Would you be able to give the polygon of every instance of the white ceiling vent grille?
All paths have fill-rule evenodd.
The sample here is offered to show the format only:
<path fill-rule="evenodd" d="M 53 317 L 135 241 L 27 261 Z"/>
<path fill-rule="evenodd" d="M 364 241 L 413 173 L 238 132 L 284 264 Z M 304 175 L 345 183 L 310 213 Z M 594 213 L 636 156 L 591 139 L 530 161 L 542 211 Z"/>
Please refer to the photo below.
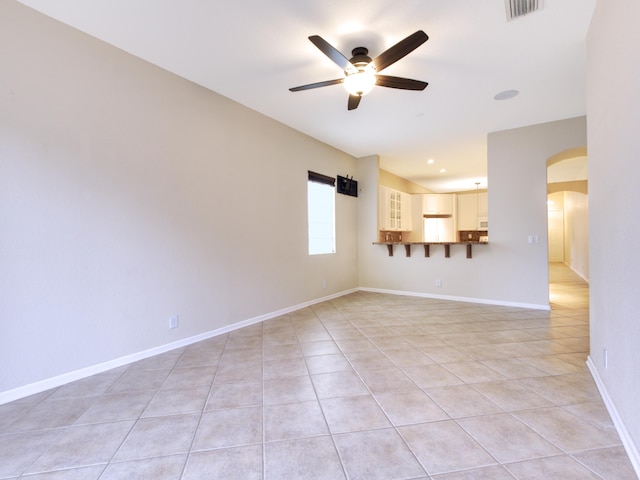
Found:
<path fill-rule="evenodd" d="M 544 0 L 505 0 L 506 12 L 508 22 L 509 21 L 514 19 L 525 15 L 542 9 L 544 5 Z"/>

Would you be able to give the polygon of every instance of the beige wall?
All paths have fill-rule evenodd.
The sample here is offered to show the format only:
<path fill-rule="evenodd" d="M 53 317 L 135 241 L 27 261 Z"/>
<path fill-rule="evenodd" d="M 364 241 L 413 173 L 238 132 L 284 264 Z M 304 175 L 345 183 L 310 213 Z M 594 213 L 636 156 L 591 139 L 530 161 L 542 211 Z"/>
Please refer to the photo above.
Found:
<path fill-rule="evenodd" d="M 9 0 L 0 2 L 0 238 L 0 393 L 200 335 L 357 287 L 357 199 L 337 194 L 337 254 L 308 257 L 307 252 L 306 182 L 308 169 L 332 176 L 356 168 L 355 159 L 231 101 L 166 72 Z M 168 329 L 169 316 L 179 314 L 180 328 Z"/>
<path fill-rule="evenodd" d="M 389 187 L 402 192 L 411 194 L 432 193 L 431 191 L 415 183 L 384 170 L 380 168 L 379 177 L 379 185 Z"/>
<path fill-rule="evenodd" d="M 564 195 L 565 225 L 566 238 L 565 245 L 565 261 L 570 267 L 574 271 L 584 279 L 589 282 L 589 218 L 588 199 L 587 194 L 570 191 L 566 191 Z"/>
<path fill-rule="evenodd" d="M 640 297 L 638 293 L 638 274 L 640 270 L 640 254 L 636 245 L 640 235 L 640 224 L 637 211 L 640 204 L 640 147 L 638 141 L 638 128 L 640 124 L 640 58 L 637 47 L 640 43 L 640 3 L 623 0 L 598 0 L 588 36 L 587 88 L 589 159 L 589 205 L 591 354 L 590 365 L 600 385 L 638 474 L 640 474 Z M 605 368 L 603 353 L 606 349 L 609 360 Z"/>

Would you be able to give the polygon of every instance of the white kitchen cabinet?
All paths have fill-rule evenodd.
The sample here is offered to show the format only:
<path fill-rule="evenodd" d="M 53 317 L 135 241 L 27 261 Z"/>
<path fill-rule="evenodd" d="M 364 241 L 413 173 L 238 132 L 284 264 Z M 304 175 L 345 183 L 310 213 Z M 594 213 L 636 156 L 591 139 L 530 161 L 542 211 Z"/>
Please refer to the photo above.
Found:
<path fill-rule="evenodd" d="M 477 203 L 475 194 L 461 194 L 457 196 L 457 220 L 458 222 L 457 229 L 465 231 L 470 230 L 477 230 L 477 218 L 476 209 Z"/>
<path fill-rule="evenodd" d="M 457 228 L 459 230 L 478 230 L 478 217 L 488 217 L 488 195 L 486 191 L 481 193 L 458 194 L 457 197 L 457 219 L 458 223 Z"/>
<path fill-rule="evenodd" d="M 454 215 L 454 202 L 455 194 L 423 194 L 423 214 L 428 215 Z"/>
<path fill-rule="evenodd" d="M 387 187 L 381 186 L 379 189 L 379 229 L 387 231 L 411 231 L 412 227 L 411 215 L 412 209 L 411 205 L 412 201 L 411 195 Z"/>
<path fill-rule="evenodd" d="M 488 217 L 488 194 L 487 192 L 483 192 L 478 194 L 478 216 L 481 217 Z"/>
<path fill-rule="evenodd" d="M 453 217 L 426 217 L 424 220 L 424 227 L 423 237 L 425 242 L 455 242 L 455 229 Z"/>

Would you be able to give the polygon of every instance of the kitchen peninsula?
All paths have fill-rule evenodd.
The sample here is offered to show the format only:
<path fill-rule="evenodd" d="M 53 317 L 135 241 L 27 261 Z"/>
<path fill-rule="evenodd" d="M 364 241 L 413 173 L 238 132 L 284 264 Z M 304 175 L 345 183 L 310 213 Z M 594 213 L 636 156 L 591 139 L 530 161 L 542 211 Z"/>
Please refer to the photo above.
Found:
<path fill-rule="evenodd" d="M 384 242 L 373 242 L 374 245 L 386 245 L 387 247 L 389 256 L 393 256 L 394 250 L 394 246 L 399 245 L 404 245 L 406 258 L 411 256 L 411 247 L 414 245 L 424 245 L 424 256 L 428 258 L 431 252 L 430 249 L 431 245 L 437 246 L 442 245 L 444 248 L 444 258 L 450 258 L 450 249 L 451 245 L 466 245 L 466 258 L 471 259 L 472 257 L 472 245 L 484 245 L 488 244 L 488 241 L 478 241 L 456 242 L 412 242 L 392 241 Z"/>

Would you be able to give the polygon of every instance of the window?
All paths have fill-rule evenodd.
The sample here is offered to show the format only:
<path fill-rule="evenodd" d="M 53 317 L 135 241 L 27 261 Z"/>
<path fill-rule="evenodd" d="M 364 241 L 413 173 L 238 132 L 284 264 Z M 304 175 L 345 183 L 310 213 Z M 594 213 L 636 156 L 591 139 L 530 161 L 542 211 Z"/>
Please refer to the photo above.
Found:
<path fill-rule="evenodd" d="M 308 223 L 309 255 L 335 253 L 335 179 L 313 172 L 309 171 L 308 184 Z"/>

